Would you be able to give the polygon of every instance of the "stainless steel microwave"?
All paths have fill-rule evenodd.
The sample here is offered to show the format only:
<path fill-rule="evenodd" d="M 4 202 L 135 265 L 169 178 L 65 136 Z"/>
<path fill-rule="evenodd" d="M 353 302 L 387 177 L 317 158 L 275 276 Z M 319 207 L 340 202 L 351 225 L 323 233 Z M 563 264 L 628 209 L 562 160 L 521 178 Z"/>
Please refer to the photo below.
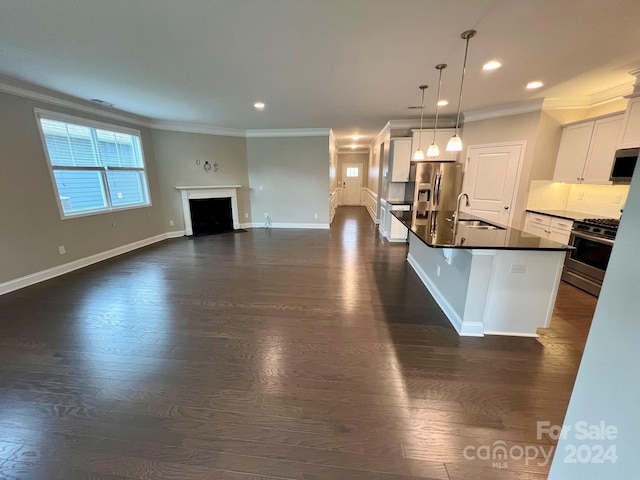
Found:
<path fill-rule="evenodd" d="M 620 149 L 616 151 L 612 170 L 610 177 L 610 180 L 615 184 L 629 184 L 631 181 L 638 157 L 640 153 L 640 148 L 628 148 L 624 149 Z"/>

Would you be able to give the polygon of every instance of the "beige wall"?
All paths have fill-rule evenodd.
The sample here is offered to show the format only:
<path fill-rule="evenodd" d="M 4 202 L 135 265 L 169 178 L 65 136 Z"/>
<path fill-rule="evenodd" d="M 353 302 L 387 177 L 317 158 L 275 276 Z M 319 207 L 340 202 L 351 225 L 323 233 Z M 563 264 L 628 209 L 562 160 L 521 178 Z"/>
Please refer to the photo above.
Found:
<path fill-rule="evenodd" d="M 158 169 L 160 188 L 164 206 L 164 227 L 169 231 L 185 230 L 180 192 L 174 188 L 178 186 L 231 185 L 243 185 L 238 191 L 238 214 L 240 223 L 251 223 L 251 212 L 249 194 L 249 179 L 247 161 L 246 139 L 242 137 L 230 137 L 214 135 L 153 130 L 152 135 Z M 205 171 L 203 167 L 206 161 L 219 163 L 219 172 L 212 170 Z M 169 224 L 170 220 L 174 220 L 174 227 Z M 196 160 L 200 160 L 200 165 L 196 164 Z"/>
<path fill-rule="evenodd" d="M 259 225 L 265 223 L 265 213 L 269 214 L 272 222 L 276 224 L 288 223 L 329 225 L 329 177 L 330 161 L 328 136 L 313 137 L 246 138 L 248 162 L 251 205 L 253 222 Z"/>
<path fill-rule="evenodd" d="M 149 129 L 139 127 L 21 97 L 0 93 L 0 283 L 8 281 L 164 233 L 162 200 L 159 187 L 153 145 Z M 62 220 L 57 205 L 53 186 L 34 114 L 34 107 L 112 124 L 121 125 L 141 131 L 152 206 L 135 209 Z M 57 248 L 61 245 L 65 246 L 66 255 L 60 255 Z"/>

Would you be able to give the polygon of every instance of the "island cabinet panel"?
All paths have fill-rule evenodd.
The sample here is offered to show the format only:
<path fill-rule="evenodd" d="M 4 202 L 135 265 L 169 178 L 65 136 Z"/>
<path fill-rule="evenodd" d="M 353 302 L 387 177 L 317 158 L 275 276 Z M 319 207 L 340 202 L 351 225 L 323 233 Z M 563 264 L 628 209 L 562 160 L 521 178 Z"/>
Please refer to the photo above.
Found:
<path fill-rule="evenodd" d="M 553 178 L 554 182 L 573 183 L 606 184 L 611 183 L 609 179 L 619 135 L 623 122 L 623 117 L 620 113 L 592 120 L 576 123 L 564 127 Z"/>
<path fill-rule="evenodd" d="M 629 100 L 625 113 L 619 137 L 617 148 L 636 148 L 640 147 L 640 97 L 636 97 Z"/>

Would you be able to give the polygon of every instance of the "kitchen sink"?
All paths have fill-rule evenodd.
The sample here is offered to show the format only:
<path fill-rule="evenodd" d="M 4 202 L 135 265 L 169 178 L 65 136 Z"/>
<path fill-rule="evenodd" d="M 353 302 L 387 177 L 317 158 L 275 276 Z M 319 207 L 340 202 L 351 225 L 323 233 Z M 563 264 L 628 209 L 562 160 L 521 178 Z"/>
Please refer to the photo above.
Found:
<path fill-rule="evenodd" d="M 469 228 L 483 229 L 490 230 L 496 230 L 501 228 L 491 224 L 483 221 L 474 219 L 475 220 L 460 219 L 457 223 L 465 226 Z"/>

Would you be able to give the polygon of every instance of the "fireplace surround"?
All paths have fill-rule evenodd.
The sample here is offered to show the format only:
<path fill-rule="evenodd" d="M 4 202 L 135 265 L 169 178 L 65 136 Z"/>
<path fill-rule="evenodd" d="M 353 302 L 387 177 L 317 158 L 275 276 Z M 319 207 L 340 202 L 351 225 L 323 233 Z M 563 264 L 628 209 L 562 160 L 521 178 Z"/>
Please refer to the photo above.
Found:
<path fill-rule="evenodd" d="M 185 229 L 185 235 L 190 236 L 194 235 L 192 220 L 190 200 L 195 199 L 230 198 L 232 216 L 234 229 L 240 229 L 237 201 L 237 190 L 242 185 L 232 185 L 230 186 L 176 186 L 175 188 L 180 191 L 182 203 Z"/>

